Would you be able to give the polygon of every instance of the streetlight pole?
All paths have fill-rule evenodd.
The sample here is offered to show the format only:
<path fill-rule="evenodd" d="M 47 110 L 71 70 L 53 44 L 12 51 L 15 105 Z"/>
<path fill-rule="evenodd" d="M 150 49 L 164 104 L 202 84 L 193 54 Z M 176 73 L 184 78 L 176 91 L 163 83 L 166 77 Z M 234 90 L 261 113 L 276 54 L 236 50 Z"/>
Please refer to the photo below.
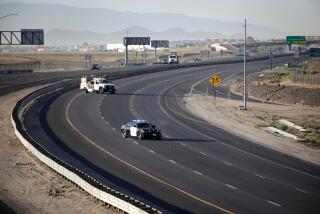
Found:
<path fill-rule="evenodd" d="M 18 13 L 10 13 L 12 14 L 8 14 L 4 16 L 0 17 L 0 19 L 6 18 L 6 17 L 14 15 L 18 15 Z"/>
<path fill-rule="evenodd" d="M 244 74 L 243 81 L 243 100 L 244 104 L 243 106 L 243 110 L 246 110 L 247 108 L 247 103 L 246 105 L 247 98 L 246 77 L 246 20 L 245 18 L 245 22 L 244 29 L 245 27 L 244 40 L 244 54 L 243 52 L 244 60 L 244 69 L 243 76 Z"/>

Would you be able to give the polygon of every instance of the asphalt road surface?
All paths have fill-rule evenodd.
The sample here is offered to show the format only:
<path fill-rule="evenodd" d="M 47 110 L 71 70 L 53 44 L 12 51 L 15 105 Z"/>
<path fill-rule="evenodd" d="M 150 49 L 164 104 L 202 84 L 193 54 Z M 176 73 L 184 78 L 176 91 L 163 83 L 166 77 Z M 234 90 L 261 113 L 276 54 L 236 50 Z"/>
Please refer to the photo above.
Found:
<path fill-rule="evenodd" d="M 114 95 L 88 94 L 82 93 L 78 89 L 42 98 L 43 102 L 36 103 L 29 111 L 25 119 L 25 125 L 32 137 L 59 156 L 94 176 L 103 183 L 132 196 L 158 209 L 165 213 L 320 213 L 320 167 L 263 147 L 238 137 L 195 117 L 186 110 L 182 99 L 184 95 L 189 93 L 191 87 L 206 94 L 208 84 L 205 79 L 213 73 L 219 74 L 224 82 L 219 89 L 219 96 L 228 96 L 226 86 L 235 79 L 242 76 L 242 63 L 172 70 L 126 78 L 115 81 L 118 92 Z M 161 128 L 163 140 L 142 140 L 122 138 L 119 129 L 122 124 L 136 118 L 145 119 Z M 269 66 L 268 60 L 248 63 L 248 74 L 256 72 Z M 274 65 L 294 61 L 293 56 L 274 59 Z"/>

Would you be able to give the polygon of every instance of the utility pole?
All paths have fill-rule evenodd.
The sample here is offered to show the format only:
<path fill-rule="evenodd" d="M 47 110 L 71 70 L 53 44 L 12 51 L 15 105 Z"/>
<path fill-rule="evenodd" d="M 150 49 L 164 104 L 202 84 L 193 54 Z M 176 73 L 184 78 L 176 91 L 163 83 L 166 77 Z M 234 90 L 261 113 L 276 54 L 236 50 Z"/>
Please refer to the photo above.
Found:
<path fill-rule="evenodd" d="M 274 69 L 273 68 L 273 54 L 271 48 L 270 49 L 269 53 L 270 65 L 270 70 Z"/>
<path fill-rule="evenodd" d="M 125 62 L 124 63 L 126 67 L 128 64 L 128 46 L 129 45 L 125 44 Z M 129 32 L 130 31 L 126 30 L 126 35 L 128 39 Z"/>
<path fill-rule="evenodd" d="M 245 18 L 245 22 L 244 29 L 245 27 L 244 40 L 244 54 L 243 52 L 244 60 L 244 64 L 243 81 L 243 100 L 244 104 L 243 106 L 243 110 L 246 110 L 247 108 L 247 103 L 246 105 L 247 99 L 247 90 L 246 86 L 247 88 L 246 81 L 246 20 Z"/>

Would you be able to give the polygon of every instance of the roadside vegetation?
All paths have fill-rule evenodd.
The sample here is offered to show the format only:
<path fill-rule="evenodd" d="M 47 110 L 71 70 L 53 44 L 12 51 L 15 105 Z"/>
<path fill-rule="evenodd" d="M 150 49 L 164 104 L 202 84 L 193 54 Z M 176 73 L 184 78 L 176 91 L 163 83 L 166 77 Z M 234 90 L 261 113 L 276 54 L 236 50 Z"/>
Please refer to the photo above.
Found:
<path fill-rule="evenodd" d="M 303 123 L 303 127 L 309 132 L 307 132 L 305 137 L 306 141 L 311 143 L 313 145 L 319 146 L 320 148 L 320 121 L 306 121 Z"/>
<path fill-rule="evenodd" d="M 294 119 L 280 116 L 281 115 L 270 114 L 265 112 L 261 112 L 256 115 L 256 117 L 261 120 L 266 122 L 264 123 L 254 124 L 255 129 L 256 128 L 269 127 L 274 127 L 281 130 L 297 136 L 302 140 L 301 142 L 309 146 L 316 147 L 320 149 L 320 118 L 314 117 L 306 117 L 305 119 L 301 120 Z M 292 127 L 279 123 L 280 118 L 281 119 L 285 119 L 293 123 L 302 127 L 306 130 L 306 132 L 302 132 Z"/>
<path fill-rule="evenodd" d="M 316 78 L 315 76 L 320 75 L 320 59 L 318 58 L 312 58 L 314 59 L 297 64 L 287 64 L 286 66 L 279 68 L 280 67 L 275 68 L 271 71 L 264 73 L 260 75 L 260 79 L 256 79 L 257 82 L 258 80 L 258 84 L 273 84 L 286 85 L 294 83 L 317 84 L 315 85 L 320 84 L 320 81 L 318 84 L 318 80 L 312 80 Z M 308 77 L 308 80 L 304 80 L 305 77 Z"/>

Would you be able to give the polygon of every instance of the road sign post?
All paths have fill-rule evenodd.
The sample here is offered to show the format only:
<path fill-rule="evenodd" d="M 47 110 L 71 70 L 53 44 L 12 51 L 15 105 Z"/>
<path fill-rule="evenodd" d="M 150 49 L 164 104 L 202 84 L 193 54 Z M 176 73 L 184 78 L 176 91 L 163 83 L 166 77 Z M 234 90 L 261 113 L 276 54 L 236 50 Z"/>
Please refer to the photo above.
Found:
<path fill-rule="evenodd" d="M 86 68 L 90 68 L 92 55 L 90 53 L 86 53 L 85 56 L 85 66 Z"/>
<path fill-rule="evenodd" d="M 216 99 L 216 87 L 218 87 L 220 85 L 221 81 L 220 77 L 216 75 L 212 75 L 210 78 L 209 82 L 214 86 L 214 99 Z"/>

